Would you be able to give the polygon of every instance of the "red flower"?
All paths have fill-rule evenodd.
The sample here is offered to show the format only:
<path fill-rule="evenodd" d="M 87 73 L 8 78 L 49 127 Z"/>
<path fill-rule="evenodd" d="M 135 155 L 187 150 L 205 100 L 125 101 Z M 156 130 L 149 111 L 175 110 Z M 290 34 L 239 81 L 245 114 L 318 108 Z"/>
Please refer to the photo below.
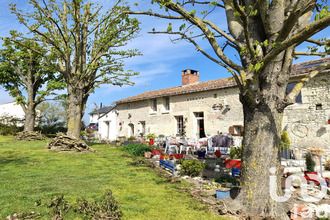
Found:
<path fill-rule="evenodd" d="M 218 150 L 217 150 L 214 152 L 214 156 L 215 154 L 217 158 L 220 158 L 221 156 L 221 152 Z"/>

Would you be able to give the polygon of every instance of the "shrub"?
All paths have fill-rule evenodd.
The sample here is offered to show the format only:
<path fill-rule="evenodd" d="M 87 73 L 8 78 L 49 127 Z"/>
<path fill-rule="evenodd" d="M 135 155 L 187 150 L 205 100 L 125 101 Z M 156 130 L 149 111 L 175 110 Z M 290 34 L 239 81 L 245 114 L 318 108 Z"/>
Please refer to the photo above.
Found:
<path fill-rule="evenodd" d="M 281 149 L 284 150 L 289 149 L 290 147 L 291 142 L 288 136 L 288 135 L 287 131 L 282 131 L 281 138 Z M 284 143 L 286 144 L 283 144 Z"/>
<path fill-rule="evenodd" d="M 230 175 L 228 174 L 224 174 L 226 175 L 223 175 L 219 177 L 214 178 L 214 181 L 220 183 L 232 183 L 234 185 L 238 184 L 238 180 Z"/>
<path fill-rule="evenodd" d="M 135 139 L 134 136 L 130 136 L 127 140 L 129 141 L 133 141 Z"/>
<path fill-rule="evenodd" d="M 200 175 L 203 171 L 205 167 L 204 163 L 203 165 L 199 160 L 184 160 L 182 163 L 181 168 L 184 174 L 188 175 L 192 177 L 195 177 Z"/>
<path fill-rule="evenodd" d="M 229 156 L 230 156 L 231 159 L 241 159 L 242 157 L 242 146 L 236 148 L 235 147 L 231 147 Z"/>
<path fill-rule="evenodd" d="M 123 149 L 128 153 L 135 156 L 144 156 L 144 152 L 151 152 L 151 149 L 155 149 L 153 148 L 159 149 L 158 147 L 146 145 L 136 144 L 129 144 L 125 146 L 123 146 Z"/>
<path fill-rule="evenodd" d="M 325 169 L 326 170 L 330 171 L 330 160 L 327 160 L 325 163 L 324 167 Z"/>
<path fill-rule="evenodd" d="M 149 139 L 155 139 L 156 137 L 157 136 L 153 133 L 150 133 L 146 135 L 146 138 Z"/>
<path fill-rule="evenodd" d="M 312 154 L 310 152 L 306 154 L 306 163 L 305 161 L 306 165 L 306 168 L 308 172 L 314 172 L 315 168 L 315 162 L 312 158 Z"/>
<path fill-rule="evenodd" d="M 24 128 L 20 128 L 14 125 L 1 124 L 0 122 L 0 134 L 3 135 L 14 135 L 20 131 L 24 130 L 22 129 Z"/>

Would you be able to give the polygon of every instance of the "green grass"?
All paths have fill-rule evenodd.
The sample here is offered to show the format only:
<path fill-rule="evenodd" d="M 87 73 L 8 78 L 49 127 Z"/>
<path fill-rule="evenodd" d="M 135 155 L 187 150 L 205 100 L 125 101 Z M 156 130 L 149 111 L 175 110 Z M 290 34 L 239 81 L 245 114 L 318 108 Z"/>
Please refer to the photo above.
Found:
<path fill-rule="evenodd" d="M 95 144 L 91 147 L 102 153 L 75 154 L 65 153 L 59 153 L 45 150 L 46 141 L 22 142 L 13 141 L 11 137 L 0 136 L 0 219 L 4 219 L 15 212 L 20 213 L 34 211 L 42 213 L 42 219 L 51 219 L 45 207 L 34 207 L 34 203 L 37 199 L 48 200 L 55 195 L 63 195 L 71 204 L 75 204 L 76 199 L 79 195 L 91 201 L 99 200 L 107 188 L 111 189 L 115 198 L 120 204 L 124 219 L 218 219 L 220 218 L 206 211 L 205 207 L 192 198 L 189 194 L 175 188 L 182 183 L 169 183 L 156 174 L 153 169 L 145 167 L 138 167 L 130 165 L 132 158 L 122 157 L 123 152 L 119 149 Z M 81 216 L 71 211 L 65 215 L 65 219 L 82 219 Z"/>

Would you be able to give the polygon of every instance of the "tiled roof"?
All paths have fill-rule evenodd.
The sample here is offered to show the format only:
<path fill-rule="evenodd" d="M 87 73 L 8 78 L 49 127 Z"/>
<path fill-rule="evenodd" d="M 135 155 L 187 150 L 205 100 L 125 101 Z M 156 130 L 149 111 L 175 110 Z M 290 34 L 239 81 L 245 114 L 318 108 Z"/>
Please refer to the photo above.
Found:
<path fill-rule="evenodd" d="M 169 88 L 151 91 L 146 92 L 141 94 L 122 99 L 115 102 L 117 104 L 125 103 L 161 97 L 177 95 L 212 90 L 226 88 L 235 87 L 236 83 L 232 77 L 228 78 L 225 78 L 208 81 L 200 82 L 188 85 Z M 325 62 L 330 62 L 330 57 L 321 59 L 315 60 L 300 63 L 292 65 L 292 71 L 290 75 L 293 77 L 298 76 L 305 75 L 316 68 L 321 64 Z"/>
<path fill-rule="evenodd" d="M 184 94 L 198 92 L 212 90 L 223 88 L 233 87 L 236 86 L 236 82 L 231 78 L 222 78 L 224 79 L 219 79 L 215 80 L 200 82 L 188 85 L 169 88 L 151 91 L 146 92 L 138 95 L 116 101 L 117 104 L 129 102 L 131 102 L 159 97 L 170 96 Z"/>
<path fill-rule="evenodd" d="M 115 107 L 113 106 L 104 106 L 98 110 L 99 112 L 99 114 L 107 113 L 108 112 Z M 88 114 L 97 114 L 97 112 L 95 108 L 93 111 Z"/>
<path fill-rule="evenodd" d="M 296 76 L 305 75 L 310 72 L 314 70 L 320 65 L 326 62 L 330 62 L 330 57 L 328 57 L 326 58 L 320 59 L 308 61 L 296 64 L 293 65 L 292 68 L 291 76 Z"/>

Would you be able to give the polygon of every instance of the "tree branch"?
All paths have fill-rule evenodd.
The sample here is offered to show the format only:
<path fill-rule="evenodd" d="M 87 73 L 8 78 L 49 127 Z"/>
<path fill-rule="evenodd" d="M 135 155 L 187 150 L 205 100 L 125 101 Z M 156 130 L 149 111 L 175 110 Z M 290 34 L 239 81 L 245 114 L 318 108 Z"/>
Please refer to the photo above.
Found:
<path fill-rule="evenodd" d="M 305 77 L 300 80 L 301 81 L 297 83 L 289 94 L 287 94 L 286 98 L 287 104 L 291 104 L 295 103 L 295 100 L 296 98 L 299 94 L 303 86 L 307 84 L 310 80 L 322 71 L 330 69 L 330 62 L 329 62 L 321 64 L 316 70 L 314 70 L 309 74 Z"/>
<path fill-rule="evenodd" d="M 327 16 L 319 20 L 314 21 L 308 24 L 301 32 L 282 42 L 277 44 L 263 59 L 264 65 L 266 65 L 270 62 L 279 54 L 287 48 L 293 45 L 298 45 L 300 44 L 310 37 L 329 26 L 330 20 L 330 15 L 327 15 Z"/>

